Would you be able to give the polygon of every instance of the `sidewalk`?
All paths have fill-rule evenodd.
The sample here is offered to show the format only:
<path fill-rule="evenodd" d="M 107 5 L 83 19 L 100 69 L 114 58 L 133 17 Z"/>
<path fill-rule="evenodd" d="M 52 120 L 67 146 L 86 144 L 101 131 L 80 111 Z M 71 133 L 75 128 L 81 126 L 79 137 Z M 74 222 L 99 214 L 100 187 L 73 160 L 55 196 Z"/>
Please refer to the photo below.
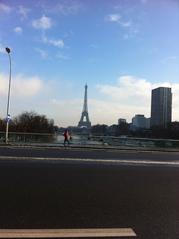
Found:
<path fill-rule="evenodd" d="M 179 152 L 179 148 L 169 148 L 151 147 L 139 147 L 133 146 L 135 147 L 129 146 L 117 146 L 103 145 L 77 144 L 71 144 L 68 146 L 66 146 L 64 147 L 63 143 L 15 143 L 13 142 L 8 144 L 2 143 L 0 143 L 0 147 L 20 147 L 39 148 L 45 148 L 58 149 L 56 148 L 65 149 L 71 149 L 96 150 L 112 150 L 131 151 L 137 151 L 141 152 L 143 151 L 148 152 L 146 151 L 153 152 L 151 151 L 160 152 Z"/>

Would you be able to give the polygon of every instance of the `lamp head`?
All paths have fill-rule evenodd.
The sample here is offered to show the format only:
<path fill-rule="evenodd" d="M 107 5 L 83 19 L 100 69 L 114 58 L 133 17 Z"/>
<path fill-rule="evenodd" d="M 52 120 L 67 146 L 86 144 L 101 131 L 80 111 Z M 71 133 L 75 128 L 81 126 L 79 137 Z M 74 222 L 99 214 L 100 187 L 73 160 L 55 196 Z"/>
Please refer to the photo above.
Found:
<path fill-rule="evenodd" d="M 5 48 L 7 53 L 9 54 L 11 52 L 10 48 L 7 47 Z"/>

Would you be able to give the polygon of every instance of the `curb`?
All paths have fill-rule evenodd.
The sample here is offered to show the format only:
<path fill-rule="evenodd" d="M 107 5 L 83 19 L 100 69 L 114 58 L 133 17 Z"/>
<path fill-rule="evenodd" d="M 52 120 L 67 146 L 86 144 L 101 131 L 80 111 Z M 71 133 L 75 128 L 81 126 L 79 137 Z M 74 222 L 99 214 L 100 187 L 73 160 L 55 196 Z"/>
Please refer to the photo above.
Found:
<path fill-rule="evenodd" d="M 91 145 L 74 145 L 74 144 L 64 147 L 62 143 L 60 144 L 21 144 L 11 143 L 7 144 L 3 143 L 2 145 L 0 142 L 0 147 L 10 147 L 29 148 L 37 148 L 56 149 L 73 149 L 92 150 L 109 150 L 126 151 L 130 151 L 149 152 L 164 152 L 162 153 L 168 152 L 175 153 L 179 153 L 179 149 L 175 148 L 174 149 L 166 148 L 152 148 L 134 147 L 135 148 L 131 147 L 119 146 L 120 147 L 114 146 L 105 146 L 99 145 L 101 146 Z"/>

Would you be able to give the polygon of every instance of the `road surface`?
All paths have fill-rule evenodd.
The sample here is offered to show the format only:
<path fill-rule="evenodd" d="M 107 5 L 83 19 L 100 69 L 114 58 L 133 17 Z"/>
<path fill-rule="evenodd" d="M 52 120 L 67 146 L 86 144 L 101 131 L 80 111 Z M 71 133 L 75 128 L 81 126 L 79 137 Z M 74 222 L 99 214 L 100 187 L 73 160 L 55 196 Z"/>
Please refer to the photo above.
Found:
<path fill-rule="evenodd" d="M 129 152 L 97 150 L 78 150 L 66 149 L 68 150 L 56 149 L 8 148 L 0 147 L 0 229 L 6 229 L 10 228 L 19 229 L 36 229 L 101 228 L 133 228 L 137 234 L 137 238 L 148 239 L 179 239 L 179 169 L 178 165 L 130 164 L 130 160 L 173 162 L 179 161 L 179 154 L 175 153 L 133 152 Z M 100 161 L 96 163 L 93 161 L 87 162 L 83 159 L 97 159 L 114 160 L 113 164 Z M 129 164 L 115 163 L 117 160 L 128 160 Z M 66 162 L 64 158 L 71 159 L 82 159 L 77 161 L 70 160 Z"/>

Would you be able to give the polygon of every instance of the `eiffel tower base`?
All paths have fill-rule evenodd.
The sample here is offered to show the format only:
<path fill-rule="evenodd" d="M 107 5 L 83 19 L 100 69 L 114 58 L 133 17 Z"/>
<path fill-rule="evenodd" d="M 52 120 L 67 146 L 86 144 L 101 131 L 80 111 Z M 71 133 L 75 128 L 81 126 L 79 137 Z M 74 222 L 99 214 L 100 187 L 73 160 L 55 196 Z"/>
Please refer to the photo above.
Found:
<path fill-rule="evenodd" d="M 86 121 L 79 121 L 78 126 L 78 127 L 83 128 L 85 128 L 90 129 L 91 127 L 91 122 L 86 122 L 88 121 L 84 122 Z"/>
<path fill-rule="evenodd" d="M 91 122 L 89 120 L 88 112 L 87 111 L 83 111 L 81 117 L 81 118 L 78 124 L 78 127 L 83 128 L 85 128 L 90 129 L 91 127 Z"/>

